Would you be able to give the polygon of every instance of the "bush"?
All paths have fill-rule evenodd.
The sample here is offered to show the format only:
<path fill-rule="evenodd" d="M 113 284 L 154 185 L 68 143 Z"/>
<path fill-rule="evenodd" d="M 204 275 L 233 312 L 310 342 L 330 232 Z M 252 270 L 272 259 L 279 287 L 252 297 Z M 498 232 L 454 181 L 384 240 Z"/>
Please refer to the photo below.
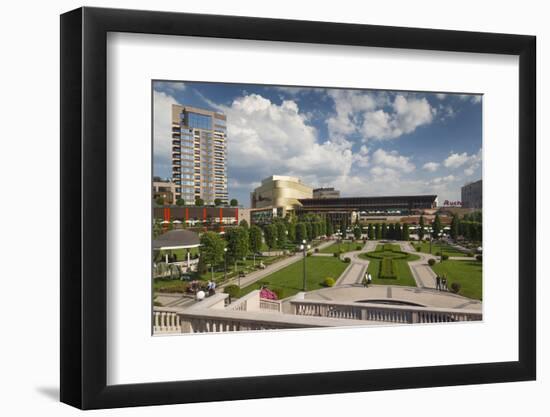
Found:
<path fill-rule="evenodd" d="M 474 257 L 475 255 L 475 253 L 473 252 L 468 252 L 467 256 L 468 255 L 470 257 Z"/>
<path fill-rule="evenodd" d="M 442 260 L 448 260 L 449 258 L 450 257 L 446 254 L 443 254 L 441 257 Z"/>
<path fill-rule="evenodd" d="M 416 246 L 416 251 L 420 252 L 421 250 L 421 246 Z"/>
<path fill-rule="evenodd" d="M 314 251 L 316 253 L 320 252 L 319 251 L 319 248 L 315 248 Z"/>
<path fill-rule="evenodd" d="M 432 266 L 436 263 L 435 259 L 431 258 L 428 260 L 428 264 L 431 266 Z"/>
<path fill-rule="evenodd" d="M 285 291 L 281 288 L 277 288 L 279 287 L 275 288 L 272 288 L 271 291 L 277 295 L 277 299 L 279 300 L 283 298 L 284 292 Z"/>
<path fill-rule="evenodd" d="M 361 245 L 357 245 L 356 248 L 356 250 L 361 250 L 362 248 L 362 246 Z"/>
<path fill-rule="evenodd" d="M 308 257 L 312 256 L 312 253 L 311 252 L 307 252 L 306 255 Z"/>
<path fill-rule="evenodd" d="M 334 278 L 330 277 L 328 277 L 323 280 L 322 285 L 326 287 L 333 287 L 335 285 L 335 281 Z"/>
<path fill-rule="evenodd" d="M 476 255 L 475 258 L 476 260 L 481 262 L 482 260 L 482 255 Z"/>
<path fill-rule="evenodd" d="M 342 260 L 346 263 L 350 263 L 351 261 L 352 260 L 348 257 L 346 257 Z"/>
<path fill-rule="evenodd" d="M 460 291 L 461 287 L 460 283 L 456 282 L 453 282 L 451 285 L 451 291 L 456 294 L 457 293 Z"/>
<path fill-rule="evenodd" d="M 439 251 L 438 251 L 434 254 L 437 256 L 441 256 L 443 254 Z"/>
<path fill-rule="evenodd" d="M 338 252 L 334 252 L 333 255 L 333 256 L 338 258 L 339 257 L 340 257 L 341 252 L 337 251 Z"/>
<path fill-rule="evenodd" d="M 238 285 L 230 285 L 224 288 L 224 292 L 230 296 L 232 298 L 238 298 L 240 294 L 240 289 Z"/>

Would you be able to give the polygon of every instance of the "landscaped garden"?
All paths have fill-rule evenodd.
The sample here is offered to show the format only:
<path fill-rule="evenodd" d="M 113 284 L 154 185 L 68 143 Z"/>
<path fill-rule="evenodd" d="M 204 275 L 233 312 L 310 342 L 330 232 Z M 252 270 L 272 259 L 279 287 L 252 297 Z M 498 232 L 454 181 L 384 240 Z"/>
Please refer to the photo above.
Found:
<path fill-rule="evenodd" d="M 466 257 L 470 254 L 461 251 L 450 245 L 445 243 L 440 243 L 434 240 L 432 243 L 431 253 L 434 255 L 439 255 L 440 251 L 442 255 L 446 255 L 450 257 Z M 422 242 L 416 242 L 413 244 L 416 249 L 420 248 L 420 252 L 426 253 L 430 253 L 430 241 L 424 241 Z"/>
<path fill-rule="evenodd" d="M 456 281 L 460 286 L 458 294 L 471 298 L 482 300 L 482 261 L 452 260 L 447 260 L 445 261 L 436 263 L 431 267 L 435 273 L 441 276 L 446 276 L 448 281 L 447 285 L 450 290 L 452 285 Z"/>
<path fill-rule="evenodd" d="M 319 253 L 343 253 L 353 251 L 360 250 L 363 246 L 362 242 L 342 241 L 342 242 L 338 241 L 324 248 L 319 250 Z"/>
<path fill-rule="evenodd" d="M 408 262 L 420 259 L 418 256 L 401 251 L 399 245 L 389 244 L 382 244 L 377 246 L 376 250 L 372 252 L 363 253 L 359 256 L 369 261 L 368 272 L 372 275 L 372 284 L 391 285 L 416 286 L 416 282 L 409 267 Z"/>
<path fill-rule="evenodd" d="M 244 295 L 265 285 L 277 294 L 280 299 L 289 297 L 301 291 L 303 286 L 303 259 L 288 266 L 265 277 L 259 281 L 246 287 L 241 290 L 240 295 Z M 306 286 L 307 291 L 317 290 L 324 287 L 324 282 L 326 278 L 332 278 L 336 281 L 349 264 L 344 262 L 337 258 L 333 257 L 318 257 L 308 256 L 306 259 Z"/>

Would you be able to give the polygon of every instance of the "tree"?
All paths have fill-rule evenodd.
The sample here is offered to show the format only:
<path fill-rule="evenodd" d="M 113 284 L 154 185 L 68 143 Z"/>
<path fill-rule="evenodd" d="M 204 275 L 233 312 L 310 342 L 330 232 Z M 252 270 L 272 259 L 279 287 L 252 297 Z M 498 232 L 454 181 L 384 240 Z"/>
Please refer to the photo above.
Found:
<path fill-rule="evenodd" d="M 288 241 L 293 242 L 296 240 L 296 224 L 294 223 L 287 223 L 287 229 L 288 233 L 287 238 Z"/>
<path fill-rule="evenodd" d="M 382 226 L 381 231 L 381 235 L 383 239 L 385 239 L 387 238 L 387 234 L 388 232 L 386 223 L 383 223 Z"/>
<path fill-rule="evenodd" d="M 195 205 L 200 207 L 205 205 L 204 200 L 199 197 L 196 197 L 195 201 Z"/>
<path fill-rule="evenodd" d="M 217 233 L 213 232 L 206 232 L 201 236 L 200 241 L 200 256 L 199 261 L 203 266 L 210 265 L 213 274 L 214 267 L 220 264 L 224 259 L 224 253 L 225 243 L 223 239 Z"/>
<path fill-rule="evenodd" d="M 382 228 L 380 224 L 376 224 L 375 227 L 376 238 L 377 240 L 381 240 L 383 238 L 382 235 Z"/>
<path fill-rule="evenodd" d="M 182 198 L 178 198 L 176 201 L 176 205 L 179 206 L 185 206 L 185 200 Z"/>
<path fill-rule="evenodd" d="M 268 224 L 264 229 L 264 237 L 266 244 L 270 250 L 277 246 L 277 230 L 275 225 L 273 224 Z"/>
<path fill-rule="evenodd" d="M 249 237 L 247 229 L 239 226 L 235 228 L 229 229 L 226 234 L 228 254 L 231 259 L 235 262 L 239 260 L 244 258 L 249 252 Z"/>
<path fill-rule="evenodd" d="M 221 206 L 223 203 L 221 199 L 220 198 L 216 198 L 214 201 L 214 205 L 217 206 Z"/>
<path fill-rule="evenodd" d="M 234 198 L 230 200 L 230 205 L 231 207 L 235 207 L 238 206 L 238 200 Z"/>
<path fill-rule="evenodd" d="M 249 247 L 251 252 L 256 253 L 261 251 L 262 243 L 262 233 L 261 229 L 257 226 L 256 225 L 252 225 L 249 230 Z"/>
<path fill-rule="evenodd" d="M 307 240 L 307 228 L 305 223 L 304 222 L 300 222 L 296 224 L 296 231 L 295 235 L 296 235 L 295 240 L 298 244 L 303 242 L 303 240 Z"/>
<path fill-rule="evenodd" d="M 248 229 L 249 227 L 249 226 L 248 222 L 244 219 L 242 219 L 239 224 L 240 227 L 245 227 L 243 228 Z"/>
<path fill-rule="evenodd" d="M 326 224 L 326 235 L 328 236 L 332 236 L 334 234 L 334 230 L 332 222 L 328 221 Z"/>
<path fill-rule="evenodd" d="M 421 214 L 419 221 L 419 229 L 418 234 L 419 240 L 422 240 L 424 235 L 424 219 L 422 215 Z"/>
<path fill-rule="evenodd" d="M 403 232 L 402 225 L 399 223 L 395 223 L 394 227 L 395 233 L 395 239 L 398 240 L 403 240 Z"/>
<path fill-rule="evenodd" d="M 311 222 L 312 230 L 312 237 L 311 235 L 312 240 L 316 238 L 320 235 L 320 226 L 319 222 L 313 222 L 312 224 Z"/>
<path fill-rule="evenodd" d="M 356 226 L 353 231 L 354 237 L 356 239 L 360 239 L 362 234 L 361 229 L 359 226 Z"/>
<path fill-rule="evenodd" d="M 287 235 L 286 236 L 287 231 L 285 226 L 283 222 L 277 222 L 275 225 L 276 229 L 277 239 L 277 247 L 282 249 L 285 247 L 286 243 Z"/>
<path fill-rule="evenodd" d="M 376 238 L 375 231 L 374 227 L 372 223 L 370 223 L 369 222 L 367 231 L 368 237 L 371 240 L 375 240 Z"/>
<path fill-rule="evenodd" d="M 459 220 L 457 215 L 454 215 L 451 222 L 450 234 L 452 238 L 456 240 L 459 234 Z"/>
<path fill-rule="evenodd" d="M 387 236 L 390 239 L 396 239 L 395 229 L 395 225 L 392 223 L 390 223 L 388 227 Z"/>
<path fill-rule="evenodd" d="M 402 240 L 407 241 L 410 239 L 409 225 L 407 224 L 405 224 L 403 225 Z"/>
<path fill-rule="evenodd" d="M 252 253 L 253 253 L 254 261 L 254 266 L 255 264 L 255 259 L 256 253 L 260 252 L 262 247 L 262 233 L 261 229 L 257 226 L 256 225 L 252 225 L 249 230 L 249 248 Z"/>
<path fill-rule="evenodd" d="M 155 201 L 157 205 L 161 206 L 165 204 L 165 201 L 163 197 L 159 196 L 160 197 L 157 197 Z"/>
<path fill-rule="evenodd" d="M 306 240 L 310 241 L 313 240 L 313 230 L 312 223 L 310 222 L 306 222 L 306 228 L 307 236 Z"/>
<path fill-rule="evenodd" d="M 432 224 L 432 235 L 435 239 L 439 238 L 439 233 L 441 232 L 442 228 L 441 221 L 439 215 L 440 214 L 436 214 L 434 220 Z"/>

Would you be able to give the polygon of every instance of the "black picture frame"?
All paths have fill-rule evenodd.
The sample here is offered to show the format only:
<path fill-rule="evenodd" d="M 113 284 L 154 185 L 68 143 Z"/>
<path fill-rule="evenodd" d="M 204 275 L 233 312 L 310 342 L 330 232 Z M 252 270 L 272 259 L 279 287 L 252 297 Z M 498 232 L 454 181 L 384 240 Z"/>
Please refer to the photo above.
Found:
<path fill-rule="evenodd" d="M 93 8 L 84 7 L 61 15 L 61 188 L 61 401 L 82 409 L 91 409 L 336 393 L 534 380 L 536 376 L 536 44 L 535 36 L 302 21 L 164 12 Z M 107 368 L 107 285 L 106 280 L 107 244 L 107 120 L 106 99 L 107 95 L 106 50 L 108 32 L 120 32 L 328 44 L 514 55 L 519 56 L 519 214 L 521 221 L 519 232 L 519 361 L 489 363 L 248 377 L 109 386 L 106 382 Z"/>

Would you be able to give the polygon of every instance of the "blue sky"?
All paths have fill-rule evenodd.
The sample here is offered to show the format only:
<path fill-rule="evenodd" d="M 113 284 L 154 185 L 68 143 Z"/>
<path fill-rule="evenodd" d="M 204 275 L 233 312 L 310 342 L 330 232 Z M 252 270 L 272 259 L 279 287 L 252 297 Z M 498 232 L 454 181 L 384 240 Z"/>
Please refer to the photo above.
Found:
<path fill-rule="evenodd" d="M 440 205 L 446 200 L 460 200 L 460 186 L 470 181 L 481 178 L 482 116 L 482 96 L 477 95 L 302 87 L 268 86 L 243 84 L 155 81 L 153 85 L 154 123 L 154 175 L 169 178 L 171 174 L 170 148 L 171 138 L 170 131 L 171 105 L 177 103 L 218 111 L 227 115 L 228 142 L 228 177 L 230 198 L 237 198 L 242 205 L 249 206 L 249 192 L 269 175 L 294 175 L 310 186 L 334 186 L 345 196 L 391 195 L 400 194 L 438 194 Z"/>

